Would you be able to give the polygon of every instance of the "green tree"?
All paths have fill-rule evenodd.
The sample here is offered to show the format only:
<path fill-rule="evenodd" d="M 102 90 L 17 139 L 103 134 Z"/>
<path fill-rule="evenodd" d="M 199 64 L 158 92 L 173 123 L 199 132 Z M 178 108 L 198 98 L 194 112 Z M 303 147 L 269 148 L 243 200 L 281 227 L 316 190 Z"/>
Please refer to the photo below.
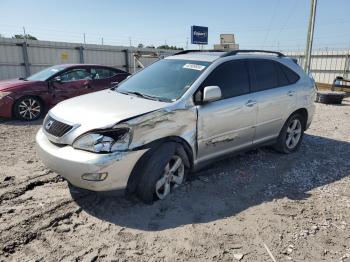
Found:
<path fill-rule="evenodd" d="M 176 50 L 182 50 L 184 49 L 179 47 L 166 45 L 160 45 L 162 46 L 158 46 L 157 49 L 161 49 Z"/>
<path fill-rule="evenodd" d="M 25 39 L 25 38 L 29 40 L 38 40 L 36 37 L 29 34 L 26 34 L 25 36 L 22 34 L 17 34 L 15 35 L 11 38 L 20 39 Z"/>
<path fill-rule="evenodd" d="M 138 46 L 138 48 L 144 48 L 144 45 L 141 43 L 139 43 Z"/>

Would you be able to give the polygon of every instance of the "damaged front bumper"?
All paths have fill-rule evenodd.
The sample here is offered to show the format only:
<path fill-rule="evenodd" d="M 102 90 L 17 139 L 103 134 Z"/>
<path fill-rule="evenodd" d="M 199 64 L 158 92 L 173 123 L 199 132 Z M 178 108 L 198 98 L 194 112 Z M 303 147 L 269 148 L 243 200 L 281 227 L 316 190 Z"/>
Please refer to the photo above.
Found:
<path fill-rule="evenodd" d="M 13 117 L 12 116 L 12 109 L 14 101 L 15 100 L 8 96 L 1 98 L 0 99 L 0 117 L 9 118 Z"/>
<path fill-rule="evenodd" d="M 127 188 L 126 187 L 129 177 L 133 169 L 137 162 L 148 149 L 133 151 L 116 152 L 109 154 L 98 154 L 76 149 L 68 145 L 61 147 L 51 143 L 40 128 L 36 136 L 37 151 L 41 159 L 46 166 L 57 173 L 62 176 L 75 186 L 94 191 L 107 191 Z M 102 179 L 99 181 L 92 181 L 94 174 Z"/>

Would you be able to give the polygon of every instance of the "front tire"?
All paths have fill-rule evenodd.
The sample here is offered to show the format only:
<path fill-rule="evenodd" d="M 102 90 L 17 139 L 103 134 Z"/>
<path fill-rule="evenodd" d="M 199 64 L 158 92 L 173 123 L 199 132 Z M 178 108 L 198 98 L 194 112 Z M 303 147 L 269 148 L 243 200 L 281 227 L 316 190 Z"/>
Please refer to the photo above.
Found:
<path fill-rule="evenodd" d="M 141 201 L 147 204 L 152 204 L 154 200 L 165 199 L 175 187 L 179 186 L 184 183 L 187 177 L 188 169 L 189 165 L 187 155 L 185 151 L 181 145 L 175 142 L 167 142 L 159 146 L 147 160 L 144 164 L 144 168 L 137 188 L 137 195 Z"/>
<path fill-rule="evenodd" d="M 303 136 L 305 127 L 304 123 L 305 121 L 303 117 L 299 114 L 294 114 L 288 118 L 283 127 L 278 137 L 277 142 L 274 147 L 276 150 L 282 153 L 288 154 L 297 151 L 300 146 Z"/>
<path fill-rule="evenodd" d="M 22 121 L 33 121 L 38 119 L 42 116 L 43 110 L 43 104 L 39 98 L 31 96 L 27 96 L 19 99 L 15 102 L 14 107 L 14 114 L 16 118 Z"/>

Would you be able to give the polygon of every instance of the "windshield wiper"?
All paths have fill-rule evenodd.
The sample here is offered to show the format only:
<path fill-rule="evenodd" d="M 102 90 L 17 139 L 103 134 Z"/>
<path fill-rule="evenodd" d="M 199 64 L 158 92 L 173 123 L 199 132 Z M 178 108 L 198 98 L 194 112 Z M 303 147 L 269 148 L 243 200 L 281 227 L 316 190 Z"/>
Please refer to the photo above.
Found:
<path fill-rule="evenodd" d="M 112 82 L 110 89 L 111 90 L 115 91 L 117 88 L 118 87 L 118 83 L 114 84 Z"/>
<path fill-rule="evenodd" d="M 124 94 L 129 94 L 136 95 L 136 96 L 152 100 L 158 101 L 162 101 L 164 102 L 169 101 L 169 100 L 162 98 L 158 97 L 145 94 L 135 91 L 131 91 L 125 92 L 117 91 Z"/>

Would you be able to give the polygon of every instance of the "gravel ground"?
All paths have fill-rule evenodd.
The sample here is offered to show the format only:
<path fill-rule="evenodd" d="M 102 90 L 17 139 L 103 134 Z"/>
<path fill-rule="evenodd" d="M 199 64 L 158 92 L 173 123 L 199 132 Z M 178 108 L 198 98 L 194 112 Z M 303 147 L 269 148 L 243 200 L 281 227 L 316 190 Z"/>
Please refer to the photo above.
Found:
<path fill-rule="evenodd" d="M 0 202 L 0 261 L 186 261 L 273 261 L 269 253 L 278 261 L 350 261 L 350 100 L 346 100 L 342 106 L 337 106 L 318 104 L 313 123 L 307 132 L 300 150 L 296 153 L 289 155 L 278 154 L 268 148 L 257 149 L 216 163 L 198 174 L 194 180 L 179 188 L 169 197 L 150 206 L 144 205 L 135 200 L 127 200 L 121 195 L 102 195 L 72 188 L 56 174 L 45 168 L 36 155 L 34 137 L 41 123 L 25 124 L 15 121 L 4 122 L 0 124 Z"/>

